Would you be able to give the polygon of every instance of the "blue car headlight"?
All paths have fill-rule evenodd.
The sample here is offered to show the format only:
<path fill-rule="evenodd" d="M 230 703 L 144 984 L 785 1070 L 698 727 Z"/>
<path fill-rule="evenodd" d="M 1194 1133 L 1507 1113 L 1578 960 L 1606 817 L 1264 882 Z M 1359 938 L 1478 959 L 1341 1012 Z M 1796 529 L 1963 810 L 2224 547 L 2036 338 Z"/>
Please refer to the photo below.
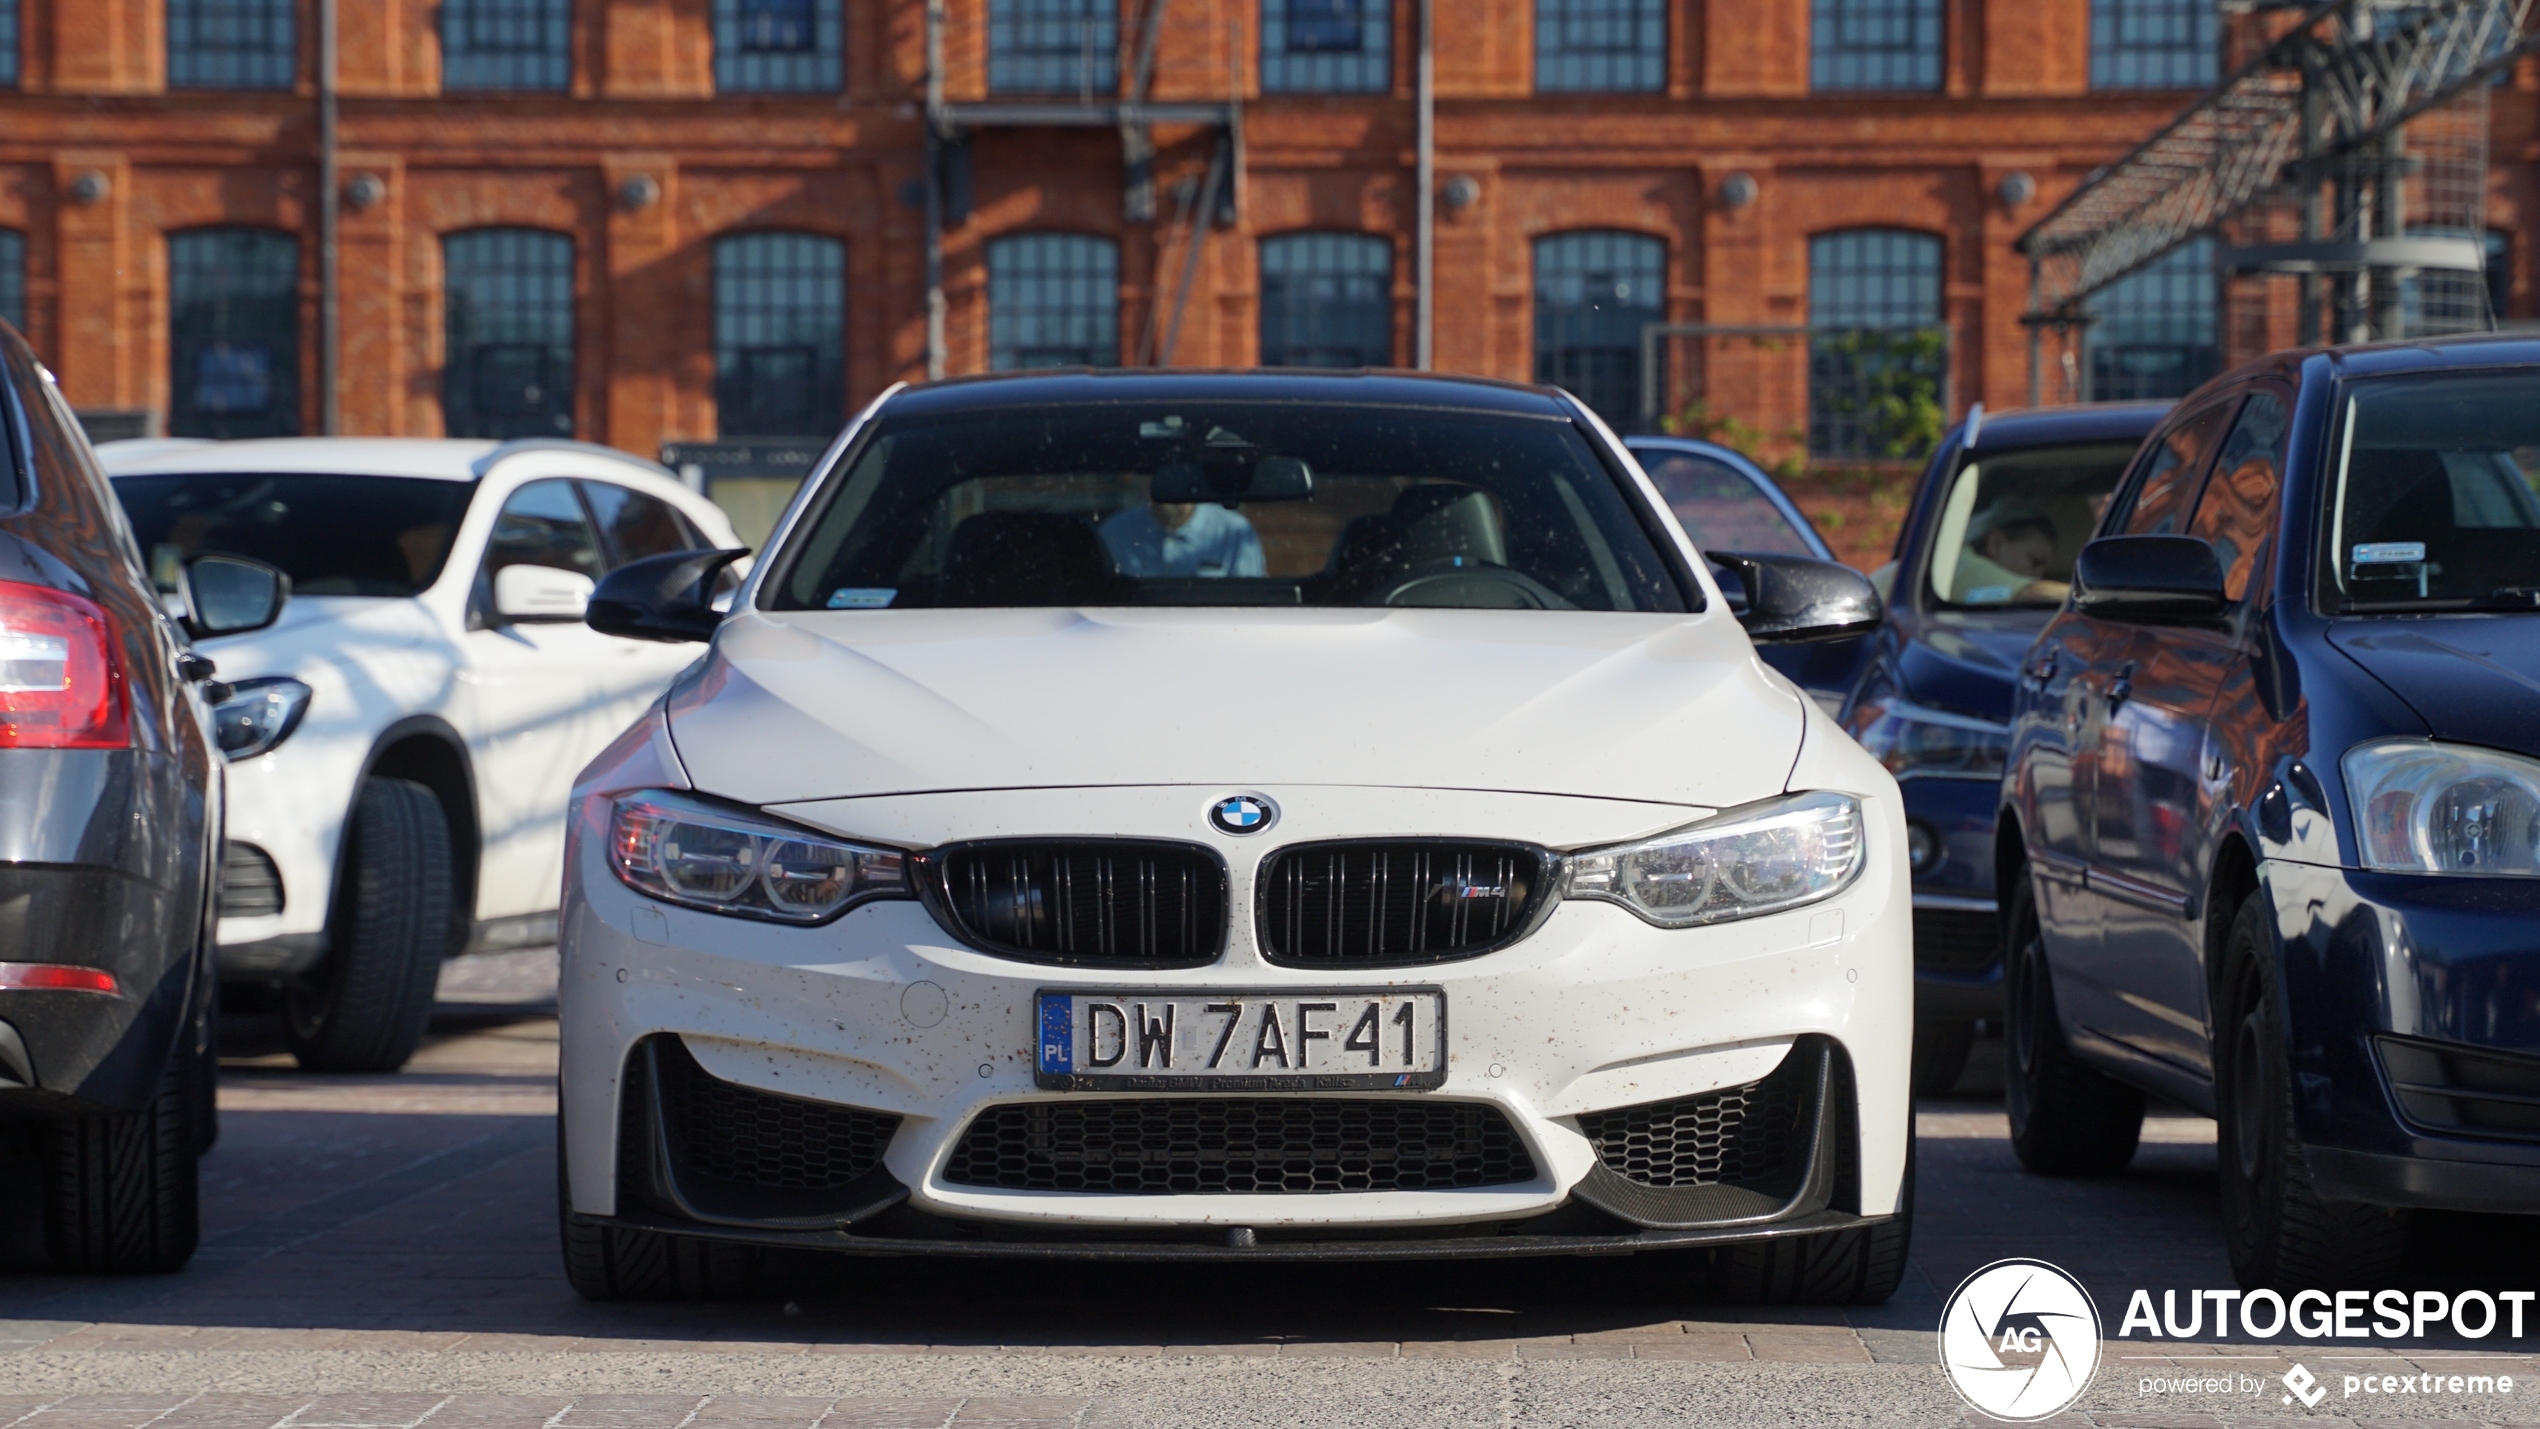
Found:
<path fill-rule="evenodd" d="M 298 727 L 312 696 L 311 686 L 289 677 L 265 677 L 234 682 L 227 697 L 213 706 L 212 714 L 216 743 L 232 763 L 260 755 L 279 745 Z"/>
<path fill-rule="evenodd" d="M 2415 739 L 2370 740 L 2349 750 L 2342 762 L 2364 867 L 2380 871 L 2487 876 L 2540 876 L 2540 761 L 2495 750 Z"/>
<path fill-rule="evenodd" d="M 1862 702 L 1850 719 L 1854 737 L 1898 779 L 1921 777 L 1957 778 L 1999 783 L 2003 775 L 2009 746 L 2009 728 L 1999 723 L 1893 699 Z"/>

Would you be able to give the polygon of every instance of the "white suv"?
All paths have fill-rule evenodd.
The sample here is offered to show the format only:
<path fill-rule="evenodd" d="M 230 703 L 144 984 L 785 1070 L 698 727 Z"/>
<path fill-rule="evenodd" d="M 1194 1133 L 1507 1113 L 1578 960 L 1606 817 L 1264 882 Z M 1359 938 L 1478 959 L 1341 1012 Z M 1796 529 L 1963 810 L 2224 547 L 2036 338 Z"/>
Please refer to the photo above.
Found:
<path fill-rule="evenodd" d="M 615 566 L 651 555 L 738 545 L 725 515 L 658 466 L 607 448 L 552 440 L 304 439 L 111 443 L 99 449 L 160 586 L 172 590 L 186 560 L 209 551 L 248 556 L 282 568 L 294 583 L 288 607 L 271 629 L 202 643 L 229 689 L 217 708 L 219 738 L 231 761 L 227 852 L 219 930 L 222 979 L 279 988 L 290 1043 L 303 1067 L 388 1071 L 409 1057 L 429 1016 L 439 963 L 454 953 L 554 941 L 566 798 L 573 774 L 653 700 L 695 651 L 599 634 L 581 621 L 594 582 Z"/>

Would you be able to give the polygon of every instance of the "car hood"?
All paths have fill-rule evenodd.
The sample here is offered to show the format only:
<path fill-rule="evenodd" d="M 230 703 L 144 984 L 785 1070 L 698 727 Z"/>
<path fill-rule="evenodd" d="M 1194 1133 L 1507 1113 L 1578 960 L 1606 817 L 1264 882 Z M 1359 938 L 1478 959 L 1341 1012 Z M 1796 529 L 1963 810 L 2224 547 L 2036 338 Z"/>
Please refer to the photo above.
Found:
<path fill-rule="evenodd" d="M 220 680 L 231 681 L 273 675 L 306 675 L 311 666 L 359 661 L 367 653 L 410 647 L 434 638 L 437 632 L 429 615 L 417 600 L 405 598 L 294 595 L 287 601 L 276 624 L 247 634 L 207 638 L 197 648 L 214 659 Z"/>
<path fill-rule="evenodd" d="M 709 656 L 674 690 L 668 711 L 674 744 L 697 789 L 754 804 L 887 793 L 1062 786 L 1328 784 L 1498 790 L 1725 806 L 1769 796 L 1784 788 L 1804 727 L 1801 696 L 1758 663 L 1743 632 L 1723 611 L 1696 617 L 1566 612 L 1034 609 L 735 615 L 720 631 Z"/>
<path fill-rule="evenodd" d="M 1910 699 L 1923 705 L 1999 722 L 2010 719 L 2016 680 L 2024 655 L 2055 613 L 2049 609 L 1946 611 L 1915 615 L 1899 624 L 1905 641 L 1899 660 L 1901 681 Z"/>
<path fill-rule="evenodd" d="M 2459 615 L 2427 618 L 2342 620 L 2331 626 L 2330 641 L 2376 677 L 2425 720 L 2431 737 L 2540 756 L 2540 727 L 2531 716 L 2540 697 L 2540 617 L 2528 615 Z"/>

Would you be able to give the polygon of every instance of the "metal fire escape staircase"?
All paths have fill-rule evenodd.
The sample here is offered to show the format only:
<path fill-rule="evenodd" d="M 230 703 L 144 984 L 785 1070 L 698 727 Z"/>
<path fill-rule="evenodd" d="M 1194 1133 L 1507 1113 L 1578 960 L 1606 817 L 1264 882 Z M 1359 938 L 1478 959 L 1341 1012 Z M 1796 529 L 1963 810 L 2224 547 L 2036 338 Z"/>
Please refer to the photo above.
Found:
<path fill-rule="evenodd" d="M 926 17 L 928 156 L 926 191 L 929 377 L 945 377 L 945 299 L 942 256 L 944 231 L 968 220 L 970 136 L 984 129 L 1095 127 L 1118 129 L 1123 157 L 1122 215 L 1127 223 L 1153 223 L 1158 219 L 1154 173 L 1156 124 L 1212 128 L 1217 132 L 1203 180 L 1178 192 L 1172 225 L 1180 230 L 1180 265 L 1169 313 L 1156 303 L 1136 335 L 1132 366 L 1165 365 L 1172 360 L 1208 228 L 1232 222 L 1243 160 L 1239 30 L 1234 80 L 1224 101 L 1155 102 L 1151 97 L 1159 39 L 1170 0 L 1143 0 L 1133 5 L 1126 84 L 1113 94 L 1099 94 L 1087 83 L 1074 95 L 1038 95 L 959 101 L 946 98 L 944 80 L 946 0 L 927 0 Z"/>
<path fill-rule="evenodd" d="M 2411 187 L 2424 199 L 2426 161 L 2407 152 L 2409 122 L 2482 85 L 2540 41 L 2525 25 L 2535 0 L 2223 0 L 2224 8 L 2267 24 L 2263 11 L 2302 11 L 2257 56 L 2123 159 L 2099 172 L 2017 241 L 2031 263 L 2031 391 L 2038 395 L 2040 331 L 2085 328 L 2090 296 L 2202 235 L 2238 236 L 2217 255 L 2224 272 L 2296 274 L 2301 284 L 2300 331 L 2304 343 L 2401 335 L 2401 279 L 2425 271 L 2481 272 L 2483 243 L 2453 215 L 2439 222 L 2445 236 L 2410 236 L 2430 216 L 2409 213 Z M 2484 202 L 2483 132 L 2474 187 L 2467 204 Z M 2270 241 L 2281 226 L 2250 219 L 2285 215 L 2293 241 Z"/>

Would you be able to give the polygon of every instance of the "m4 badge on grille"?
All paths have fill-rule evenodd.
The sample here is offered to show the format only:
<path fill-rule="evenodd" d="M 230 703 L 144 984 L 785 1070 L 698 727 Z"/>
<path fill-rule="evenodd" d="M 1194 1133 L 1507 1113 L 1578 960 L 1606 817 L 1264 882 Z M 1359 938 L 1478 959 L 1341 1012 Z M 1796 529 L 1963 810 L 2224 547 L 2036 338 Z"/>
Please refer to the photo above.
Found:
<path fill-rule="evenodd" d="M 1037 1085 L 1052 1090 L 1212 1090 L 1216 1091 L 1429 1090 L 1444 1084 L 1444 997 L 1440 989 L 1420 988 L 1349 991 L 1211 992 L 1175 994 L 1041 990 L 1037 995 Z"/>

